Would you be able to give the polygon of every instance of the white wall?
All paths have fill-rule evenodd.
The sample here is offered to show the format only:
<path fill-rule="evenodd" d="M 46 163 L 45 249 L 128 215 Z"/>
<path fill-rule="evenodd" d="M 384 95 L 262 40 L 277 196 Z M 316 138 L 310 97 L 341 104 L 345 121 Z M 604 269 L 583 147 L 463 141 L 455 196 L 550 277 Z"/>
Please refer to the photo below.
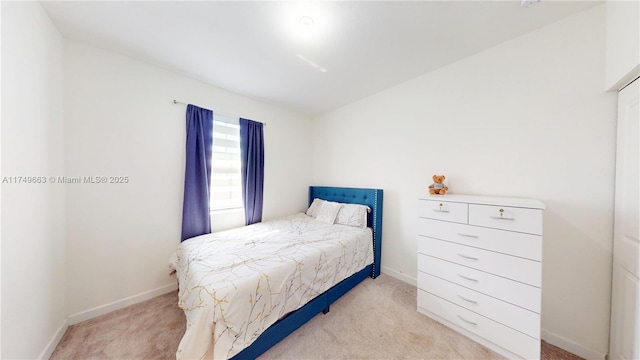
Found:
<path fill-rule="evenodd" d="M 606 26 L 606 47 L 607 51 L 606 64 L 606 78 L 605 89 L 616 91 L 640 75 L 640 1 L 614 1 L 610 0 L 606 2 L 606 11 L 607 15 Z"/>
<path fill-rule="evenodd" d="M 22 359 L 47 358 L 66 327 L 65 270 L 65 187 L 54 184 L 23 184 L 2 183 L 2 190 L 2 337 L 2 359 Z M 62 99 L 63 39 L 37 2 L 2 2 L 2 177 L 33 176 L 56 176 L 64 173 L 64 136 Z"/>
<path fill-rule="evenodd" d="M 65 109 L 67 176 L 129 176 L 129 184 L 67 184 L 68 254 L 68 310 L 73 319 L 82 320 L 88 311 L 91 316 L 103 306 L 155 290 L 161 292 L 175 287 L 175 278 L 168 276 L 167 259 L 180 242 L 185 146 L 185 106 L 172 104 L 173 99 L 188 102 L 223 113 L 232 114 L 267 123 L 265 130 L 265 178 L 264 219 L 304 210 L 311 177 L 311 149 L 308 143 L 311 126 L 310 118 L 280 108 L 223 90 L 149 64 L 67 39 L 65 43 Z M 226 218 L 214 219 L 214 229 L 234 226 Z M 243 225 L 244 217 L 240 214 L 238 221 L 237 225 Z"/>
<path fill-rule="evenodd" d="M 321 184 L 383 188 L 385 192 L 382 271 L 414 283 L 416 275 L 416 199 L 427 192 L 433 174 L 446 174 L 451 193 L 463 193 L 537 198 L 547 205 L 544 217 L 543 309 L 542 322 L 546 339 L 580 355 L 592 358 L 603 358 L 607 351 L 610 292 L 615 134 L 615 95 L 603 92 L 605 49 L 605 11 L 602 5 L 561 21 L 314 119 L 313 181 Z"/>

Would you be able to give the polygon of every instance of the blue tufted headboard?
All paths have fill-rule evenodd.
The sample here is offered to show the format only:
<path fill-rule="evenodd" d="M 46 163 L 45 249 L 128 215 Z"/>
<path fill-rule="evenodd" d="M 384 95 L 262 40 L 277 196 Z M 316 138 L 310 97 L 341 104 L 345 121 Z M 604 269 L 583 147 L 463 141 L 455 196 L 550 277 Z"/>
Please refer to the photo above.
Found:
<path fill-rule="evenodd" d="M 341 187 L 309 186 L 309 205 L 312 203 L 313 199 L 318 198 L 329 201 L 356 204 L 368 205 L 372 210 L 368 215 L 368 226 L 373 229 L 373 236 L 374 262 L 371 277 L 375 278 L 380 274 L 381 254 L 382 227 L 383 201 L 383 189 L 349 188 Z"/>

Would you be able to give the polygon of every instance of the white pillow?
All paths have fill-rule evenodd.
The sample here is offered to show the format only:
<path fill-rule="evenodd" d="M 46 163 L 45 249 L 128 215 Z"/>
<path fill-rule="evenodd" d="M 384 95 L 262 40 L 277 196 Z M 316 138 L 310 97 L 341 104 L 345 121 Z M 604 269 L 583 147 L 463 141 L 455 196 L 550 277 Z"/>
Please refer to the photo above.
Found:
<path fill-rule="evenodd" d="M 342 204 L 334 202 L 324 201 L 321 206 L 316 218 L 317 221 L 323 222 L 329 224 L 333 224 L 339 211 L 342 206 Z"/>
<path fill-rule="evenodd" d="M 335 224 L 339 224 L 363 228 L 367 228 L 367 213 L 370 212 L 370 208 L 368 206 L 356 204 L 343 204 L 338 213 L 335 220 Z"/>
<path fill-rule="evenodd" d="M 315 198 L 310 206 L 306 212 L 306 215 L 308 215 L 314 218 L 316 218 L 320 209 L 321 206 L 325 201 L 321 199 L 317 198 Z"/>

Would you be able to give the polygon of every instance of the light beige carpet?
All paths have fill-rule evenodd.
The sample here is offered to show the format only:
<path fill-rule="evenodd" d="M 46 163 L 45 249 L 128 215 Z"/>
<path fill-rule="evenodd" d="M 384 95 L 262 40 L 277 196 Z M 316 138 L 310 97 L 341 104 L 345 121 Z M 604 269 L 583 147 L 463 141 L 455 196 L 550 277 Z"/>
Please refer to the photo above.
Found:
<path fill-rule="evenodd" d="M 416 287 L 382 274 L 378 279 L 367 279 L 332 305 L 329 313 L 325 315 L 320 314 L 260 357 L 265 359 L 502 359 L 502 357 L 423 315 L 416 312 Z M 174 359 L 177 347 L 185 328 L 184 314 L 177 306 L 177 291 L 150 300 L 70 327 L 50 359 Z M 541 359 L 575 360 L 579 358 L 553 346 L 543 342 Z"/>

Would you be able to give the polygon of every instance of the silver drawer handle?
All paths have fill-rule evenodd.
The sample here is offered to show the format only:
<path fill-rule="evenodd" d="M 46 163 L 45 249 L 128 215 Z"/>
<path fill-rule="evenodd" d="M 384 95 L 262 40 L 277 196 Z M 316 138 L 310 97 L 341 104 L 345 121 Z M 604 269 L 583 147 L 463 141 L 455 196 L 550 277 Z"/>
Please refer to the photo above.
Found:
<path fill-rule="evenodd" d="M 471 260 L 476 260 L 474 261 L 480 260 L 476 257 L 465 255 L 458 253 L 457 255 L 464 258 Z"/>
<path fill-rule="evenodd" d="M 458 276 L 464 279 L 475 282 L 478 282 L 478 279 L 471 278 L 463 275 L 462 274 L 458 274 Z"/>
<path fill-rule="evenodd" d="M 500 208 L 499 211 L 500 216 L 490 216 L 490 218 L 500 220 L 516 220 L 513 218 L 508 218 L 504 217 L 505 210 L 502 208 Z"/>
<path fill-rule="evenodd" d="M 515 218 L 509 218 L 494 216 L 490 216 L 490 218 L 500 220 L 515 220 Z"/>
<path fill-rule="evenodd" d="M 437 212 L 448 213 L 451 211 L 445 210 L 442 209 L 443 205 L 442 203 L 439 203 L 439 208 L 437 209 L 433 209 L 433 211 Z"/>
<path fill-rule="evenodd" d="M 457 315 L 458 318 L 465 322 L 474 326 L 477 326 L 477 323 L 475 322 L 470 321 L 459 315 Z"/>
<path fill-rule="evenodd" d="M 459 295 L 456 295 L 461 299 L 470 303 L 474 304 L 478 304 L 478 302 L 467 298 L 462 296 L 462 295 L 457 294 Z"/>
<path fill-rule="evenodd" d="M 465 237 L 472 238 L 479 238 L 479 236 L 466 234 L 462 233 L 458 233 L 458 235 Z"/>

